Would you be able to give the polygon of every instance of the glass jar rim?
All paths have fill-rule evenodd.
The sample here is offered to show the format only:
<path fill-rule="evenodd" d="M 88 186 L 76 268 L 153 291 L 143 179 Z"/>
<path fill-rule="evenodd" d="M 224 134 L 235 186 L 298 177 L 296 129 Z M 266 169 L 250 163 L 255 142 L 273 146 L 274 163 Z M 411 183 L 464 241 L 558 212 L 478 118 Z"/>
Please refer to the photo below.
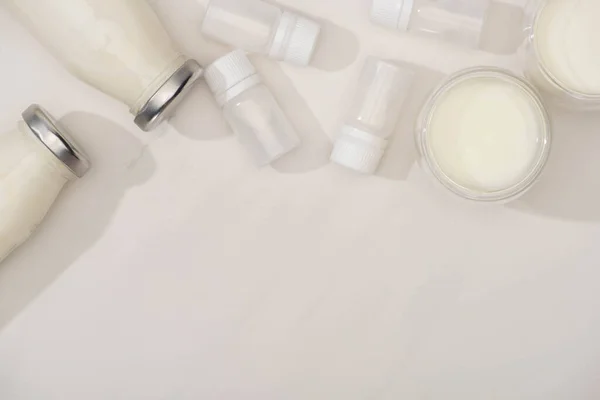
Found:
<path fill-rule="evenodd" d="M 435 91 L 430 97 L 422 109 L 417 128 L 417 144 L 421 154 L 427 164 L 428 169 L 443 186 L 455 194 L 466 199 L 483 202 L 506 202 L 521 196 L 537 181 L 547 163 L 549 157 L 552 139 L 552 129 L 549 115 L 536 89 L 525 80 L 504 69 L 492 67 L 476 67 L 460 71 L 446 79 Z M 440 98 L 453 88 L 465 81 L 478 78 L 486 78 L 501 79 L 518 87 L 529 97 L 539 113 L 541 123 L 540 128 L 540 139 L 538 145 L 536 159 L 528 173 L 517 183 L 501 190 L 489 192 L 473 189 L 460 184 L 447 175 L 439 165 L 429 143 L 429 129 Z"/>

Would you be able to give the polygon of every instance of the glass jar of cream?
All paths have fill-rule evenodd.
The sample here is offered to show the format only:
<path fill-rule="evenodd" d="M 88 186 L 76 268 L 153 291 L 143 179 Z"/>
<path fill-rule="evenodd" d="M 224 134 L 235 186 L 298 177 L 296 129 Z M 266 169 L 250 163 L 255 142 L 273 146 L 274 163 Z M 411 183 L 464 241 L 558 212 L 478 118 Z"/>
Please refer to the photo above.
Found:
<path fill-rule="evenodd" d="M 24 112 L 16 130 L 0 135 L 0 262 L 4 259 L 15 249 L 27 240 L 42 221 L 65 185 L 69 182 L 85 175 L 89 167 L 88 161 L 69 138 L 66 132 L 56 124 L 52 117 L 39 106 L 33 105 Z"/>
<path fill-rule="evenodd" d="M 493 68 L 476 68 L 462 71 L 451 77 L 436 90 L 423 109 L 417 125 L 417 143 L 422 157 L 423 165 L 441 184 L 454 193 L 466 199 L 487 202 L 505 202 L 515 199 L 527 191 L 537 180 L 547 161 L 551 144 L 551 126 L 547 112 L 535 89 L 522 79 L 506 71 Z"/>

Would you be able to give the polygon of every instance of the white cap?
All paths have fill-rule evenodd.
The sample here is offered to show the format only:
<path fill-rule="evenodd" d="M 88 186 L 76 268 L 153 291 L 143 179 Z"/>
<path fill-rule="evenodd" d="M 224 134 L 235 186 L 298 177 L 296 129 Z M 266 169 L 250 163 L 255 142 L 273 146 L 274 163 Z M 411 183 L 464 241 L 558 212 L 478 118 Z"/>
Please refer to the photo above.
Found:
<path fill-rule="evenodd" d="M 363 130 L 349 126 L 344 126 L 340 137 L 336 140 L 330 160 L 335 163 L 364 174 L 373 174 L 377 169 L 382 159 L 388 144 L 388 140 L 381 138 Z"/>
<path fill-rule="evenodd" d="M 414 0 L 373 0 L 371 11 L 371 20 L 375 23 L 394 29 L 406 31 L 408 28 L 414 5 Z"/>
<path fill-rule="evenodd" d="M 220 58 L 206 68 L 204 74 L 205 79 L 217 102 L 221 107 L 234 98 L 243 92 L 261 83 L 261 78 L 256 69 L 243 50 L 236 50 Z"/>
<path fill-rule="evenodd" d="M 307 66 L 310 62 L 314 53 L 319 36 L 321 28 L 319 24 L 312 20 L 291 12 L 285 11 L 282 16 L 281 20 L 274 37 L 272 45 L 269 51 L 269 56 L 278 60 L 284 61 L 301 66 Z"/>

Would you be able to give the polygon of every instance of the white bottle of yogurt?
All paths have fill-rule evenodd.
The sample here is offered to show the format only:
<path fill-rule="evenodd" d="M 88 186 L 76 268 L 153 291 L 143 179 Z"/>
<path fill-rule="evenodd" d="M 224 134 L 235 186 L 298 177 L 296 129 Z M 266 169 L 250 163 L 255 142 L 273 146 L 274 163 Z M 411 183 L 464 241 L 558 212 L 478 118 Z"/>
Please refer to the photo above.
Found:
<path fill-rule="evenodd" d="M 75 76 L 128 105 L 137 125 L 145 131 L 151 130 L 172 113 L 180 100 L 201 74 L 202 70 L 198 63 L 183 56 L 175 48 L 169 36 L 154 12 L 145 0 L 6 0 L 5 2 L 14 13 L 30 30 Z"/>
<path fill-rule="evenodd" d="M 527 62 L 527 74 L 536 85 L 560 104 L 571 108 L 590 109 L 600 109 L 600 26 L 597 21 L 600 16 L 600 0 L 540 0 L 532 16 L 532 20 L 529 24 L 530 36 L 526 50 Z"/>
<path fill-rule="evenodd" d="M 37 105 L 32 105 L 23 114 L 23 119 L 16 130 L 0 136 L 0 262 L 4 259 L 15 249 L 27 240 L 44 218 L 64 186 L 70 181 L 83 176 L 89 168 L 89 162 L 69 138 L 65 131 L 56 124 L 51 116 Z"/>

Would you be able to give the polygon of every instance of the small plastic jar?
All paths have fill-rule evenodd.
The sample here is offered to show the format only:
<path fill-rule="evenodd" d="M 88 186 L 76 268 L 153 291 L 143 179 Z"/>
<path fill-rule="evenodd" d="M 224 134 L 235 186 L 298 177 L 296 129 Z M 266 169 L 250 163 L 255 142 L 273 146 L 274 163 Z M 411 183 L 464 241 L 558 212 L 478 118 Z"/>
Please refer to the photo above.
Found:
<path fill-rule="evenodd" d="M 330 160 L 335 163 L 364 174 L 373 174 L 378 168 L 399 119 L 404 102 L 408 95 L 414 79 L 414 71 L 402 67 L 391 62 L 369 57 L 366 62 L 358 82 L 358 87 L 352 101 L 348 117 L 336 142 Z"/>
<path fill-rule="evenodd" d="M 493 68 L 476 68 L 463 71 L 453 76 L 439 87 L 427 102 L 423 109 L 417 125 L 416 137 L 424 168 L 432 174 L 441 184 L 452 192 L 466 199 L 487 202 L 507 202 L 521 196 L 536 182 L 547 162 L 551 145 L 551 125 L 546 109 L 534 88 L 524 80 L 506 71 Z"/>
<path fill-rule="evenodd" d="M 219 59 L 206 68 L 205 78 L 217 102 L 223 109 L 224 117 L 242 144 L 254 159 L 257 165 L 262 166 L 269 164 L 290 152 L 299 145 L 300 141 L 295 129 L 268 88 L 263 83 L 260 75 L 243 50 L 236 50 Z"/>
<path fill-rule="evenodd" d="M 202 25 L 202 33 L 216 40 L 237 48 L 254 53 L 264 54 L 277 60 L 284 61 L 301 66 L 305 66 L 309 64 L 315 49 L 320 32 L 320 25 L 314 21 L 260 0 L 210 0 Z"/>
<path fill-rule="evenodd" d="M 600 26 L 598 22 L 600 15 L 600 2 L 596 0 L 540 0 L 530 15 L 528 26 L 529 35 L 526 51 L 526 73 L 535 85 L 559 105 L 576 109 L 600 109 Z"/>
<path fill-rule="evenodd" d="M 0 135 L 0 261 L 4 260 L 10 253 L 27 240 L 40 224 L 64 187 L 68 182 L 84 176 L 89 167 L 88 161 L 61 127 L 56 124 L 52 117 L 39 106 L 33 105 L 23 113 L 23 119 L 16 130 Z"/>
<path fill-rule="evenodd" d="M 371 11 L 371 20 L 375 23 L 393 29 L 410 32 L 437 38 L 473 48 L 479 48 L 481 36 L 491 2 L 490 0 L 373 0 Z"/>
<path fill-rule="evenodd" d="M 198 63 L 185 57 L 177 51 L 165 29 L 146 0 L 6 0 L 7 5 L 31 32 L 77 77 L 107 94 L 120 100 L 129 106 L 137 125 L 144 131 L 151 130 L 172 114 L 182 98 L 189 90 L 193 83 L 200 78 L 202 70 Z"/>

